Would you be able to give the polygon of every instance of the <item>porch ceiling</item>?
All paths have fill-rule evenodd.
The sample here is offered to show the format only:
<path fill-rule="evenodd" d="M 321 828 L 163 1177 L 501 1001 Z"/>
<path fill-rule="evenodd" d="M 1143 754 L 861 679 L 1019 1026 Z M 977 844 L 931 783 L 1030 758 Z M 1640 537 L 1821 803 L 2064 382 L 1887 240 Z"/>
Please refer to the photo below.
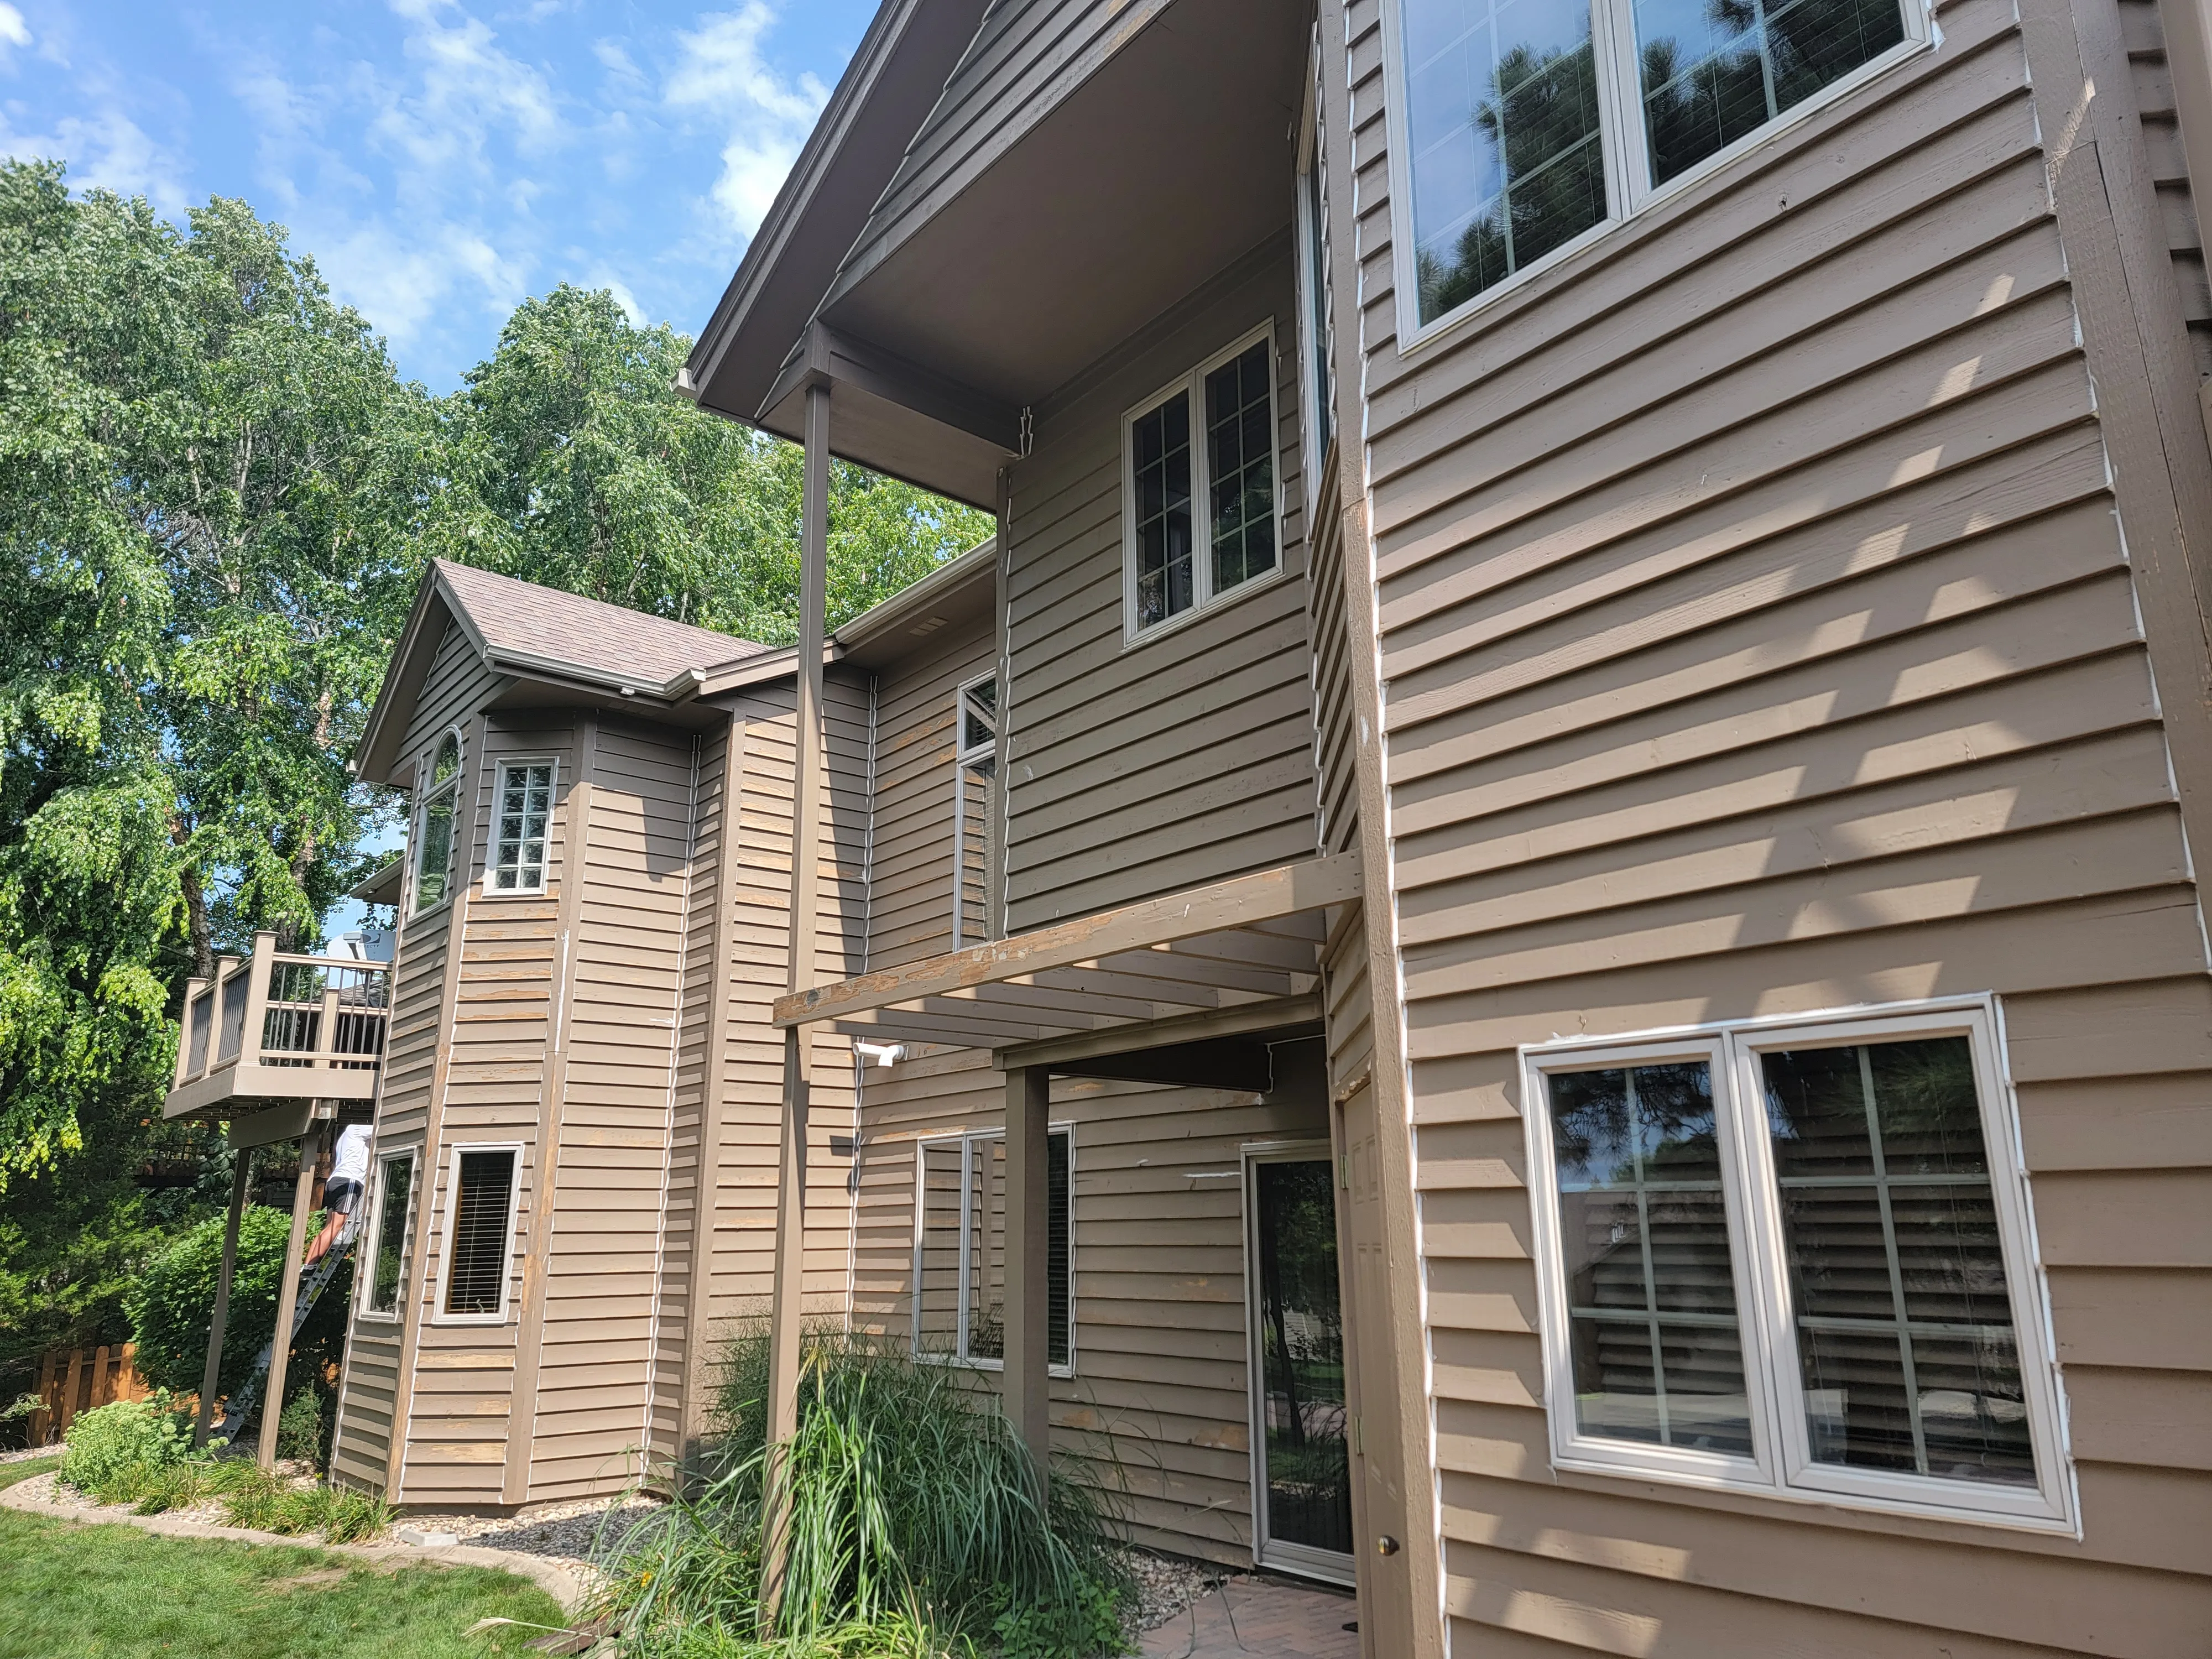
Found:
<path fill-rule="evenodd" d="M 1361 894 L 1358 854 L 1345 854 L 1282 866 L 1048 927 L 892 969 L 821 986 L 778 999 L 773 1012 L 778 1027 L 818 1024 L 849 1035 L 885 1040 L 998 1049 L 1038 1044 L 1033 1058 L 1077 1058 L 1090 1046 L 1108 1051 L 1143 1030 L 1147 1042 L 1259 1035 L 1317 1021 L 1321 953 L 1339 916 Z"/>

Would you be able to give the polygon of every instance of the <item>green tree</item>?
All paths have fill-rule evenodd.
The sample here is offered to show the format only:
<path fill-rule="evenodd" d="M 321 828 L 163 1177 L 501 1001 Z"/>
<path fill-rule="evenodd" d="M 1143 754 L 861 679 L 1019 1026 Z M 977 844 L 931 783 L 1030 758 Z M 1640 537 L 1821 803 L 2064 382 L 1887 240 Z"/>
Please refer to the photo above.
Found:
<path fill-rule="evenodd" d="M 610 294 L 562 286 L 514 312 L 492 357 L 477 368 L 443 413 L 449 489 L 434 501 L 428 540 L 446 557 L 770 644 L 796 637 L 802 454 L 796 447 L 700 410 L 672 389 L 690 342 L 665 325 L 633 326 Z M 832 474 L 830 617 L 833 628 L 991 533 L 989 516 L 842 462 Z"/>
<path fill-rule="evenodd" d="M 197 1392 L 202 1381 L 220 1264 L 225 1220 L 212 1216 L 179 1237 L 143 1267 L 125 1297 L 140 1373 L 154 1384 L 179 1392 Z M 255 1359 L 274 1332 L 280 1272 L 289 1236 L 290 1215 L 276 1206 L 251 1205 L 243 1212 L 231 1300 L 228 1312 L 218 1390 L 226 1395 L 246 1381 Z M 321 1382 L 325 1369 L 337 1362 L 343 1343 L 344 1313 L 351 1277 L 350 1266 L 340 1268 L 307 1318 L 295 1345 L 289 1374 L 292 1383 Z"/>

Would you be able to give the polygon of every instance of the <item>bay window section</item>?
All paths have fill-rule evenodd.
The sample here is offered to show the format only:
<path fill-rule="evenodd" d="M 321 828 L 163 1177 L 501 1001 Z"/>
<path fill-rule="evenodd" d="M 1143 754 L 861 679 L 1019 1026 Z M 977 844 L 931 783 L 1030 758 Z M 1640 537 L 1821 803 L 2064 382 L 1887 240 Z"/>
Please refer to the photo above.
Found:
<path fill-rule="evenodd" d="M 1390 4 L 1394 195 L 1412 222 L 1399 228 L 1412 257 L 1400 273 L 1406 334 L 1411 337 L 1596 231 L 1640 210 L 1664 188 L 1753 141 L 1755 136 L 1882 67 L 1930 35 L 1922 0 L 1402 0 Z"/>
<path fill-rule="evenodd" d="M 1759 1022 L 1666 1040 L 1528 1049 L 1528 1130 L 1554 1461 L 1562 1468 L 1677 1479 L 1781 1496 L 2068 1528 L 2072 1486 L 2063 1467 L 2057 1380 L 2044 1333 L 2017 1140 L 1998 1066 L 1993 1006 L 1979 1004 L 1795 1024 Z"/>

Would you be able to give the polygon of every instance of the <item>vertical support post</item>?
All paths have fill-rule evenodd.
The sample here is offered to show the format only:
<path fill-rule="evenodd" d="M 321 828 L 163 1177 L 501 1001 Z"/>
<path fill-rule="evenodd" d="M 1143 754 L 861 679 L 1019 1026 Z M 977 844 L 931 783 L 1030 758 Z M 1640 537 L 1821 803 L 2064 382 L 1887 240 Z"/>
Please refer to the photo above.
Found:
<path fill-rule="evenodd" d="M 788 986 L 795 993 L 816 984 L 818 936 L 820 841 L 823 787 L 822 712 L 829 494 L 830 390 L 818 380 L 807 387 L 801 535 L 800 622 L 797 658 Z M 796 1430 L 806 1206 L 806 1147 L 813 1033 L 796 1025 L 786 1031 L 785 1077 L 771 1316 L 766 1436 L 770 1447 L 788 1442 Z M 787 1494 L 772 1462 L 763 1516 L 763 1604 L 772 1627 L 779 1610 L 787 1546 Z"/>
<path fill-rule="evenodd" d="M 325 1128 L 319 1121 L 309 1125 L 302 1139 L 287 1251 L 283 1262 L 267 1381 L 261 1397 L 261 1421 L 257 1461 L 263 1469 L 273 1468 L 289 1359 L 309 1206 Z"/>
<path fill-rule="evenodd" d="M 209 1437 L 214 1402 L 220 1379 L 221 1361 L 234 1275 L 241 1220 L 253 1157 L 252 1149 L 234 1151 L 234 1177 L 210 1327 L 210 1332 L 197 1411 L 194 1440 L 195 1448 L 204 1448 Z"/>
<path fill-rule="evenodd" d="M 1049 1477 L 1048 1073 L 1042 1067 L 1017 1067 L 1006 1073 L 1005 1139 L 1006 1194 L 1006 1302 L 1003 1376 L 1005 1410 L 1032 1455 L 1040 1502 L 1045 1498 Z"/>

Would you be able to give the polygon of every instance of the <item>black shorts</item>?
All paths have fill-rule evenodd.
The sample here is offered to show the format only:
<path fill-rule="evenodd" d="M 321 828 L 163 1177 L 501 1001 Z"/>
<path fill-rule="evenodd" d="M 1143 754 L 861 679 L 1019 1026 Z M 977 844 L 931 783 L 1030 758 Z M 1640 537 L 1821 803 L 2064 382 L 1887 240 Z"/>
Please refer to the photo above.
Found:
<path fill-rule="evenodd" d="M 326 1183 L 324 1195 L 325 1209 L 331 1212 L 349 1215 L 358 1204 L 362 1190 L 362 1182 L 348 1179 L 334 1179 Z"/>

